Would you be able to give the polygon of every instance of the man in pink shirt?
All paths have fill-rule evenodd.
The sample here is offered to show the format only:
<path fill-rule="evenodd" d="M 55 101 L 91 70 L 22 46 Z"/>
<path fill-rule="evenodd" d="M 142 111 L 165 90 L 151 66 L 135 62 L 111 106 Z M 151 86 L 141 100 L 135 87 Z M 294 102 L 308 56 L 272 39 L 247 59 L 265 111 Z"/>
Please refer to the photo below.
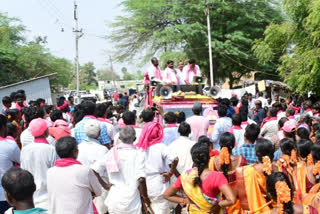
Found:
<path fill-rule="evenodd" d="M 198 141 L 198 138 L 203 135 L 207 136 L 207 133 L 209 125 L 209 120 L 205 117 L 201 116 L 202 112 L 202 104 L 198 102 L 195 102 L 193 107 L 192 110 L 194 114 L 194 115 L 186 120 L 186 121 L 191 127 L 192 132 L 195 141 Z"/>

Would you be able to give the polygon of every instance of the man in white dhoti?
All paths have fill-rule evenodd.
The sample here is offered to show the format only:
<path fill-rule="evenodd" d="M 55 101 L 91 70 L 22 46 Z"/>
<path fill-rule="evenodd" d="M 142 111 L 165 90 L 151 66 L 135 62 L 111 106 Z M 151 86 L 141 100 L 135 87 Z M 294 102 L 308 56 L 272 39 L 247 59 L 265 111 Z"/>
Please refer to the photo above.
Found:
<path fill-rule="evenodd" d="M 193 59 L 191 59 L 188 64 L 188 65 L 183 68 L 184 80 L 187 85 L 195 83 L 193 81 L 193 77 L 196 76 L 201 76 L 201 72 L 199 67 L 200 66 L 196 65 L 196 61 Z"/>
<path fill-rule="evenodd" d="M 177 85 L 185 85 L 184 77 L 183 73 L 184 63 L 183 61 L 179 61 L 178 63 L 178 67 L 175 69 L 177 78 L 179 80 L 179 84 Z"/>
<path fill-rule="evenodd" d="M 174 62 L 171 60 L 170 59 L 167 63 L 167 66 L 162 76 L 163 76 L 163 82 L 168 85 L 180 85 L 180 83 L 178 77 L 176 76 L 176 72 L 174 68 Z"/>
<path fill-rule="evenodd" d="M 162 76 L 160 67 L 159 66 L 159 62 L 157 58 L 153 57 L 151 60 L 152 65 L 150 66 L 144 76 L 145 78 L 145 84 L 148 84 L 151 80 L 155 79 L 162 80 Z"/>
<path fill-rule="evenodd" d="M 142 214 L 140 194 L 143 199 L 144 203 L 150 206 L 150 201 L 147 193 L 145 177 L 146 177 L 144 169 L 144 153 L 136 149 L 133 143 L 136 137 L 135 130 L 130 126 L 126 126 L 120 130 L 119 138 L 121 142 L 120 144 L 116 145 L 107 153 L 106 158 L 99 163 L 96 163 L 96 170 L 107 170 L 109 181 L 112 185 L 105 203 L 107 205 L 109 214 Z"/>

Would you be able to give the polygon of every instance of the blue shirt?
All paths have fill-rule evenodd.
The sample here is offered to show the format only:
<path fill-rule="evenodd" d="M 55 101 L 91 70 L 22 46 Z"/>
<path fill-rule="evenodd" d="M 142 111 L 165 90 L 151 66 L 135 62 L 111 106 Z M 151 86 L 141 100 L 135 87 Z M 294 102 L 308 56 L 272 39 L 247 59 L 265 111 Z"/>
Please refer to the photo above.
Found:
<path fill-rule="evenodd" d="M 48 213 L 46 209 L 38 208 L 32 208 L 34 209 L 22 210 L 13 210 L 13 214 L 48 214 Z"/>
<path fill-rule="evenodd" d="M 260 127 L 262 122 L 263 122 L 263 120 L 265 117 L 265 111 L 263 109 L 259 109 L 257 112 L 257 113 L 254 117 L 254 121 L 256 122 L 259 127 Z"/>
<path fill-rule="evenodd" d="M 232 127 L 232 122 L 231 118 L 227 117 L 222 117 L 224 118 L 219 118 L 214 126 L 214 130 L 212 134 L 211 139 L 213 141 L 214 145 L 214 149 L 220 150 L 220 146 L 219 143 L 221 135 L 227 131 Z"/>
<path fill-rule="evenodd" d="M 75 137 L 78 144 L 79 144 L 83 141 L 88 138 L 88 137 L 85 132 L 84 128 L 85 124 L 88 120 L 95 120 L 95 117 L 91 116 L 85 116 L 80 122 L 76 124 L 76 126 L 74 130 L 74 137 Z M 111 142 L 108 136 L 107 129 L 106 125 L 103 123 L 99 121 L 101 130 L 100 132 L 100 136 L 98 139 L 98 141 L 102 144 L 108 144 Z"/>
<path fill-rule="evenodd" d="M 178 127 L 172 127 L 168 128 L 164 128 L 164 136 L 162 142 L 163 143 L 167 145 L 167 146 L 171 144 L 173 141 L 177 140 L 180 136 L 180 134 L 178 132 Z"/>
<path fill-rule="evenodd" d="M 256 163 L 258 160 L 256 156 L 255 149 L 255 144 L 243 144 L 233 152 L 233 155 L 240 155 L 246 159 L 248 164 L 248 165 Z"/>
<path fill-rule="evenodd" d="M 274 153 L 274 160 L 276 161 L 280 159 L 283 155 L 282 150 L 281 152 L 281 148 L 277 148 L 279 149 Z"/>
<path fill-rule="evenodd" d="M 229 106 L 227 112 L 227 117 L 233 118 L 232 117 L 235 113 L 235 109 L 231 106 Z"/>

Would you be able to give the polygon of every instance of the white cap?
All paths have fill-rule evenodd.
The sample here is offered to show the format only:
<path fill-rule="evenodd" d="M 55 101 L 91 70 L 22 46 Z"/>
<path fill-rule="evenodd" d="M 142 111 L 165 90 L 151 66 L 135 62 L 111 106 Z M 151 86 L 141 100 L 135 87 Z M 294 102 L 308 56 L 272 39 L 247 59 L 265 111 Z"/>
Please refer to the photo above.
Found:
<path fill-rule="evenodd" d="M 86 134 L 88 137 L 96 139 L 97 138 L 100 136 L 100 130 L 101 132 L 100 123 L 96 120 L 89 120 L 85 123 L 84 128 L 84 130 Z"/>

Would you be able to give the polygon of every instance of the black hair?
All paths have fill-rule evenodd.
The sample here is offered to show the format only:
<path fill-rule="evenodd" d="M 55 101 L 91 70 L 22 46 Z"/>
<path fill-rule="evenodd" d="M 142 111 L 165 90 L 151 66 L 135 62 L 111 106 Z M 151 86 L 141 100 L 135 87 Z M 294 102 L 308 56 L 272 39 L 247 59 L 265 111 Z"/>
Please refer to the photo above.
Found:
<path fill-rule="evenodd" d="M 310 140 L 310 133 L 306 128 L 302 127 L 301 127 L 297 129 L 297 135 L 302 139 L 306 140 Z"/>
<path fill-rule="evenodd" d="M 40 105 L 38 105 L 38 103 L 36 101 L 32 100 L 30 100 L 29 103 L 28 103 L 30 107 L 40 107 Z"/>
<path fill-rule="evenodd" d="M 63 112 L 60 110 L 55 110 L 50 113 L 50 118 L 52 122 L 54 122 L 59 119 L 63 119 Z"/>
<path fill-rule="evenodd" d="M 300 157 L 305 158 L 310 154 L 313 143 L 309 140 L 303 140 L 305 139 L 301 140 L 297 143 L 297 147 L 299 152 Z"/>
<path fill-rule="evenodd" d="M 75 138 L 74 137 L 66 136 L 68 137 L 63 137 L 58 140 L 55 147 L 56 149 L 56 151 L 60 158 L 71 158 L 75 149 L 77 149 L 77 143 Z"/>
<path fill-rule="evenodd" d="M 12 103 L 12 99 L 8 96 L 4 96 L 2 99 L 3 106 L 4 105 Z"/>
<path fill-rule="evenodd" d="M 76 124 L 82 120 L 86 115 L 83 110 L 82 105 L 77 105 L 74 107 L 73 116 L 73 122 Z"/>
<path fill-rule="evenodd" d="M 7 117 L 1 114 L 0 115 L 0 129 L 4 128 L 5 126 L 6 128 L 7 121 Z"/>
<path fill-rule="evenodd" d="M 294 142 L 291 140 L 287 138 L 285 138 L 281 140 L 280 143 L 280 147 L 283 154 L 291 156 L 292 149 L 293 150 L 295 150 L 296 152 L 297 148 L 295 142 Z"/>
<path fill-rule="evenodd" d="M 284 173 L 280 172 L 274 172 L 269 176 L 267 177 L 267 181 L 266 183 L 267 187 L 267 191 L 271 196 L 274 201 L 278 201 L 277 200 L 276 183 L 279 181 L 283 181 L 287 184 L 291 191 L 291 199 L 288 203 L 284 203 L 283 206 L 284 206 L 283 209 L 284 213 L 288 214 L 292 214 L 294 213 L 293 206 L 292 198 L 293 194 L 293 190 L 291 186 L 291 184 L 288 178 Z"/>
<path fill-rule="evenodd" d="M 242 123 L 241 116 L 238 114 L 234 114 L 232 117 L 232 124 L 236 126 L 241 126 L 241 121 Z"/>
<path fill-rule="evenodd" d="M 241 106 L 239 109 L 239 114 L 242 122 L 244 122 L 248 120 L 248 106 Z"/>
<path fill-rule="evenodd" d="M 194 59 L 190 59 L 189 62 L 189 64 L 195 64 L 196 62 L 196 60 Z"/>
<path fill-rule="evenodd" d="M 191 149 L 191 154 L 194 165 L 198 168 L 198 177 L 195 178 L 193 184 L 195 186 L 200 186 L 202 182 L 200 178 L 200 176 L 204 170 L 208 165 L 209 159 L 210 159 L 209 152 L 207 145 L 203 144 L 200 144 L 196 143 Z"/>
<path fill-rule="evenodd" d="M 295 114 L 295 110 L 291 108 L 290 108 L 286 110 L 290 116 L 294 116 Z"/>
<path fill-rule="evenodd" d="M 243 106 L 248 108 L 249 104 L 248 99 L 244 98 L 244 100 L 243 98 L 241 102 L 242 106 Z"/>
<path fill-rule="evenodd" d="M 17 93 L 16 92 L 12 92 L 10 95 L 10 99 L 13 101 L 15 101 L 15 97 Z"/>
<path fill-rule="evenodd" d="M 182 111 L 178 111 L 180 112 L 176 112 L 177 119 L 177 123 L 179 123 L 179 124 L 185 121 L 186 120 L 186 116 L 184 112 Z"/>
<path fill-rule="evenodd" d="M 232 133 L 226 132 L 221 135 L 219 144 L 221 148 L 226 147 L 228 150 L 229 154 L 232 154 L 232 149 L 234 148 L 235 144 L 235 138 Z M 230 164 L 224 164 L 220 166 L 224 175 L 227 179 L 228 180 L 229 178 L 228 173 L 228 169 Z M 230 162 L 231 164 L 231 159 Z"/>
<path fill-rule="evenodd" d="M 278 112 L 278 109 L 274 107 L 270 108 L 269 110 L 271 117 L 276 117 Z"/>
<path fill-rule="evenodd" d="M 94 115 L 95 113 L 96 107 L 95 103 L 94 103 L 90 101 L 86 101 L 82 103 L 81 106 L 84 114 L 87 115 Z"/>
<path fill-rule="evenodd" d="M 270 159 L 272 161 L 274 157 L 274 147 L 270 140 L 264 139 L 259 139 L 256 141 L 256 145 L 255 152 L 256 150 L 256 155 L 259 161 L 261 162 L 264 160 L 262 160 L 264 156 L 268 156 Z"/>
<path fill-rule="evenodd" d="M 68 101 L 72 101 L 70 100 L 74 98 L 73 96 L 69 96 L 68 99 Z"/>
<path fill-rule="evenodd" d="M 38 103 L 39 107 L 41 103 L 45 103 L 46 102 L 45 99 L 39 98 L 35 101 Z"/>
<path fill-rule="evenodd" d="M 65 101 L 66 101 L 66 98 L 64 96 L 60 96 L 62 97 L 59 97 L 57 101 L 57 105 L 58 107 L 63 106 Z M 70 108 L 69 110 L 69 106 L 68 106 L 65 108 L 61 109 L 61 111 L 65 112 L 69 112 Z"/>
<path fill-rule="evenodd" d="M 143 121 L 147 123 L 148 122 L 150 122 L 154 120 L 155 115 L 151 108 L 146 108 L 148 109 L 144 109 L 141 114 L 140 116 L 143 120 Z"/>
<path fill-rule="evenodd" d="M 174 63 L 174 61 L 170 60 L 168 60 L 167 62 L 167 66 L 168 65 L 172 63 Z"/>
<path fill-rule="evenodd" d="M 38 107 L 27 107 L 23 109 L 24 117 L 25 115 L 26 125 L 28 126 L 30 122 L 34 119 L 39 118 L 44 118 L 44 113 L 43 109 L 42 109 Z"/>
<path fill-rule="evenodd" d="M 13 123 L 7 123 L 6 127 L 7 129 L 7 136 L 14 136 L 16 135 L 18 131 L 17 126 Z"/>
<path fill-rule="evenodd" d="M 7 171 L 3 176 L 1 182 L 2 186 L 7 193 L 13 198 L 17 201 L 21 201 L 25 200 L 32 199 L 33 195 L 36 190 L 36 184 L 35 184 L 33 175 L 29 172 L 20 168 L 13 167 Z"/>
<path fill-rule="evenodd" d="M 177 118 L 175 113 L 173 112 L 168 112 L 164 115 L 164 119 L 167 124 L 172 124 L 177 122 Z"/>
<path fill-rule="evenodd" d="M 123 98 L 123 94 L 119 94 L 119 98 Z"/>
<path fill-rule="evenodd" d="M 15 120 L 20 111 L 17 109 L 9 109 L 6 111 L 6 115 L 7 117 L 9 122 L 11 122 Z"/>
<path fill-rule="evenodd" d="M 25 96 L 26 95 L 25 90 L 21 89 L 19 90 L 15 93 L 19 93 L 24 95 Z"/>
<path fill-rule="evenodd" d="M 203 135 L 198 138 L 198 143 L 200 144 L 204 144 L 208 146 L 209 149 L 211 145 L 212 144 L 210 140 L 207 136 Z"/>
<path fill-rule="evenodd" d="M 135 113 L 134 113 L 130 111 L 127 111 L 123 113 L 122 118 L 125 124 L 128 125 L 135 125 L 136 117 Z"/>
<path fill-rule="evenodd" d="M 257 139 L 259 137 L 260 131 L 260 127 L 258 125 L 254 124 L 251 124 L 247 126 L 245 132 L 245 138 L 253 144 Z"/>
<path fill-rule="evenodd" d="M 225 117 L 227 115 L 228 107 L 225 105 L 219 105 L 218 109 L 218 113 L 219 117 Z"/>
<path fill-rule="evenodd" d="M 15 100 L 20 98 L 24 99 L 25 95 L 20 93 L 16 93 L 18 94 L 15 94 Z"/>
<path fill-rule="evenodd" d="M 105 104 L 97 104 L 96 107 L 96 111 L 95 113 L 97 117 L 104 117 L 104 116 L 106 113 L 107 108 Z"/>
<path fill-rule="evenodd" d="M 311 100 L 307 100 L 303 102 L 303 105 L 307 105 L 309 108 L 313 105 L 312 104 Z"/>
<path fill-rule="evenodd" d="M 314 162 L 314 163 L 318 163 L 316 162 L 320 161 L 320 142 L 318 141 L 312 145 L 311 151 Z"/>
<path fill-rule="evenodd" d="M 317 103 L 313 104 L 312 109 L 314 109 L 318 111 L 319 113 L 320 111 L 320 102 L 315 102 Z"/>
<path fill-rule="evenodd" d="M 114 116 L 111 110 L 107 110 L 106 113 L 106 118 L 109 119 L 113 117 Z"/>
<path fill-rule="evenodd" d="M 152 57 L 151 60 L 152 65 L 156 60 L 159 60 L 155 57 Z"/>
<path fill-rule="evenodd" d="M 185 122 L 182 122 L 179 127 L 178 130 L 178 131 L 182 137 L 183 136 L 187 137 L 189 136 L 191 132 L 191 128 L 189 124 Z"/>
<path fill-rule="evenodd" d="M 53 105 L 46 105 L 44 106 L 46 114 L 49 114 L 53 111 L 54 107 Z"/>
<path fill-rule="evenodd" d="M 222 99 L 220 104 L 223 105 L 227 105 L 225 106 L 229 107 L 231 103 L 229 99 L 228 98 L 224 98 Z"/>
<path fill-rule="evenodd" d="M 232 105 L 233 106 L 237 106 L 239 102 L 239 101 L 236 97 L 232 97 L 230 100 L 230 101 Z"/>
<path fill-rule="evenodd" d="M 262 97 L 263 97 L 264 93 L 263 95 L 263 92 L 258 92 L 259 96 Z"/>
<path fill-rule="evenodd" d="M 278 122 L 278 125 L 281 129 L 284 125 L 286 121 L 287 123 L 288 119 L 285 117 L 281 118 Z"/>

